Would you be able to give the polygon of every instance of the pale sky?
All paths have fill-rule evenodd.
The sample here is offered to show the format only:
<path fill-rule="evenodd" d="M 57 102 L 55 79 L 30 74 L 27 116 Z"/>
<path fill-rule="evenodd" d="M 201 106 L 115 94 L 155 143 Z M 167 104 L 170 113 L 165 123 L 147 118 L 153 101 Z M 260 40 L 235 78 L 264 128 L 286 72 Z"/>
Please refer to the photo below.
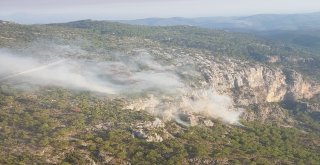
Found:
<path fill-rule="evenodd" d="M 222 16 L 241 16 L 257 14 L 272 14 L 293 13 L 316 12 L 320 11 L 320 0 L 0 0 L 0 20 L 2 19 L 25 23 L 53 22 L 74 20 L 81 19 L 97 19 L 101 20 L 124 19 L 134 19 L 152 17 L 199 17 Z"/>

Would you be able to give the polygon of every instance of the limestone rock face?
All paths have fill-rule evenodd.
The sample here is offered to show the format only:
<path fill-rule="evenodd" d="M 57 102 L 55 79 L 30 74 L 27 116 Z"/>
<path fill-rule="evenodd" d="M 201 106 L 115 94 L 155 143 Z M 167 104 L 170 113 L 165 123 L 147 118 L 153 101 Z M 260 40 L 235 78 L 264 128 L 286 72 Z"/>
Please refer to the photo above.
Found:
<path fill-rule="evenodd" d="M 303 79 L 302 75 L 294 71 L 288 71 L 287 74 L 287 82 L 289 90 L 288 89 L 287 95 L 288 99 L 296 100 L 299 99 L 306 98 L 304 99 L 309 99 L 313 97 L 317 94 L 319 94 L 320 88 L 319 88 L 320 86 L 319 85 L 315 85 Z"/>
<path fill-rule="evenodd" d="M 172 94 L 164 96 L 160 94 L 136 100 L 132 100 L 127 109 L 145 110 L 156 116 L 160 117 L 164 121 L 177 119 L 177 114 L 186 111 L 181 119 L 189 125 L 197 125 L 202 123 L 198 119 L 193 117 L 195 112 L 200 112 L 192 110 L 190 114 L 185 107 L 181 106 L 183 98 L 192 101 L 196 97 L 191 93 L 200 89 L 208 89 L 212 90 L 218 94 L 230 97 L 234 107 L 243 107 L 247 111 L 252 111 L 243 115 L 244 120 L 255 120 L 268 121 L 278 119 L 283 120 L 288 116 L 281 111 L 281 107 L 274 107 L 273 103 L 279 103 L 285 101 L 295 101 L 313 98 L 320 94 L 320 86 L 319 82 L 312 81 L 304 77 L 299 73 L 295 71 L 282 68 L 277 63 L 283 59 L 277 58 L 273 58 L 266 62 L 270 64 L 265 64 L 258 61 L 249 61 L 236 59 L 228 57 L 218 57 L 213 55 L 208 52 L 191 52 L 175 49 L 168 52 L 160 49 L 156 51 L 151 51 L 158 63 L 165 66 L 166 70 L 176 74 L 184 85 L 181 90 L 187 93 Z M 257 105 L 257 111 L 254 112 L 249 108 L 254 105 Z M 193 110 L 200 107 L 198 103 L 197 106 L 193 106 Z M 203 124 L 210 127 L 213 124 L 207 123 Z"/>
<path fill-rule="evenodd" d="M 257 63 L 251 63 L 243 61 L 231 59 L 218 59 L 210 58 L 208 59 L 202 59 L 203 61 L 198 61 L 202 67 L 201 72 L 206 79 L 207 83 L 212 84 L 217 91 L 221 93 L 226 93 L 231 96 L 233 96 L 234 102 L 242 105 L 246 105 L 270 102 L 280 102 L 287 99 L 293 100 L 304 99 L 309 99 L 319 93 L 319 84 L 314 83 L 303 78 L 302 75 L 294 71 L 284 71 L 278 68 L 273 68 Z"/>

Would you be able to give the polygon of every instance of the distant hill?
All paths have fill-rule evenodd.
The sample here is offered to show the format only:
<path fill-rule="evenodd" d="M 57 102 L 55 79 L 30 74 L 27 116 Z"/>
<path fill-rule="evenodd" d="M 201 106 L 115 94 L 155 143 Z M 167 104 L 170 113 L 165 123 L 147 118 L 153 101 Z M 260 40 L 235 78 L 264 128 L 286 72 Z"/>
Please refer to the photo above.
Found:
<path fill-rule="evenodd" d="M 140 25 L 161 26 L 186 25 L 203 27 L 208 28 L 222 29 L 226 29 L 250 30 L 267 31 L 272 30 L 290 30 L 313 29 L 320 29 L 320 11 L 315 13 L 301 14 L 263 14 L 244 17 L 214 17 L 192 18 L 182 18 L 178 17 L 168 18 L 151 18 L 132 20 L 127 21 L 121 20 L 117 22 Z"/>

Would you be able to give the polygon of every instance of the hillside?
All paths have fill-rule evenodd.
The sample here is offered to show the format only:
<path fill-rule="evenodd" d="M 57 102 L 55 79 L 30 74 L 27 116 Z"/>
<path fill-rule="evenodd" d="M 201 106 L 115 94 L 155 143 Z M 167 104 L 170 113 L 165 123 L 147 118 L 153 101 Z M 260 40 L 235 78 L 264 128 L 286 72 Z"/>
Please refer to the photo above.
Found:
<path fill-rule="evenodd" d="M 297 44 L 289 37 L 281 41 L 271 37 L 186 26 L 154 27 L 138 25 L 130 25 L 105 21 L 82 20 L 76 22 L 41 25 L 23 25 L 11 23 L 0 23 L 0 138 L 0 164 L 318 164 L 320 155 L 320 56 L 315 46 Z"/>
<path fill-rule="evenodd" d="M 185 25 L 217 29 L 221 29 L 240 30 L 244 31 L 253 30 L 260 31 L 283 30 L 297 30 L 320 29 L 320 12 L 315 13 L 299 14 L 265 14 L 255 15 L 243 17 L 218 17 L 196 18 L 181 18 L 177 17 L 171 18 L 150 18 L 134 20 L 130 20 L 126 21 L 124 20 L 118 22 L 133 24 L 138 25 L 161 26 L 168 26 Z"/>

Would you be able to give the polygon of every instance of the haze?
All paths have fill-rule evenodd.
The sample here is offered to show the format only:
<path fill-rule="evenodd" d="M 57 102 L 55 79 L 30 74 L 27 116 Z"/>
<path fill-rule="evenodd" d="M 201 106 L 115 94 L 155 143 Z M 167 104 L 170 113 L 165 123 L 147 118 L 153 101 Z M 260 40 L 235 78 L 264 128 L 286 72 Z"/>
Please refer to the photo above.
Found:
<path fill-rule="evenodd" d="M 223 16 L 240 16 L 267 13 L 277 14 L 290 13 L 299 13 L 320 11 L 320 2 L 316 0 L 280 0 L 271 0 L 267 1 L 255 0 L 196 0 L 198 1 L 190 0 L 137 0 L 133 1 L 125 0 L 120 0 L 116 1 L 110 0 L 92 0 L 88 1 L 80 0 L 70 0 L 66 1 L 60 0 L 26 0 L 22 1 L 18 0 L 0 0 L 0 20 L 5 20 L 14 21 L 20 23 L 41 23 L 64 22 L 82 19 L 110 20 L 121 19 L 134 19 L 152 17 L 200 17 Z"/>
<path fill-rule="evenodd" d="M 179 74 L 175 72 L 173 67 L 162 65 L 156 61 L 149 53 L 143 50 L 138 51 L 136 55 L 128 57 L 126 54 L 108 54 L 113 61 L 78 60 L 74 59 L 67 59 L 60 57 L 58 61 L 42 63 L 35 53 L 32 57 L 25 54 L 15 54 L 9 51 L 0 50 L 0 83 L 19 84 L 16 88 L 21 88 L 21 83 L 24 89 L 31 89 L 35 86 L 52 86 L 81 91 L 89 91 L 107 96 L 126 97 L 130 98 L 130 95 L 140 96 L 142 98 L 146 94 L 147 105 L 142 108 L 141 104 L 136 105 L 132 105 L 133 109 L 145 110 L 156 116 L 160 117 L 164 120 L 179 119 L 179 114 L 186 112 L 193 112 L 219 119 L 231 124 L 238 124 L 242 111 L 234 109 L 232 99 L 226 95 L 220 95 L 213 88 L 200 90 L 191 89 L 179 76 Z M 52 51 L 50 55 L 57 58 L 63 54 Z M 72 49 L 74 46 L 70 46 L 69 52 L 81 52 L 85 50 Z M 169 96 L 173 97 L 174 103 L 167 100 Z M 191 77 L 195 70 L 191 70 L 188 73 Z M 56 45 L 52 45 L 51 50 L 55 50 Z M 41 55 L 42 50 L 40 48 L 37 52 Z M 25 52 L 31 51 L 27 49 Z"/>

